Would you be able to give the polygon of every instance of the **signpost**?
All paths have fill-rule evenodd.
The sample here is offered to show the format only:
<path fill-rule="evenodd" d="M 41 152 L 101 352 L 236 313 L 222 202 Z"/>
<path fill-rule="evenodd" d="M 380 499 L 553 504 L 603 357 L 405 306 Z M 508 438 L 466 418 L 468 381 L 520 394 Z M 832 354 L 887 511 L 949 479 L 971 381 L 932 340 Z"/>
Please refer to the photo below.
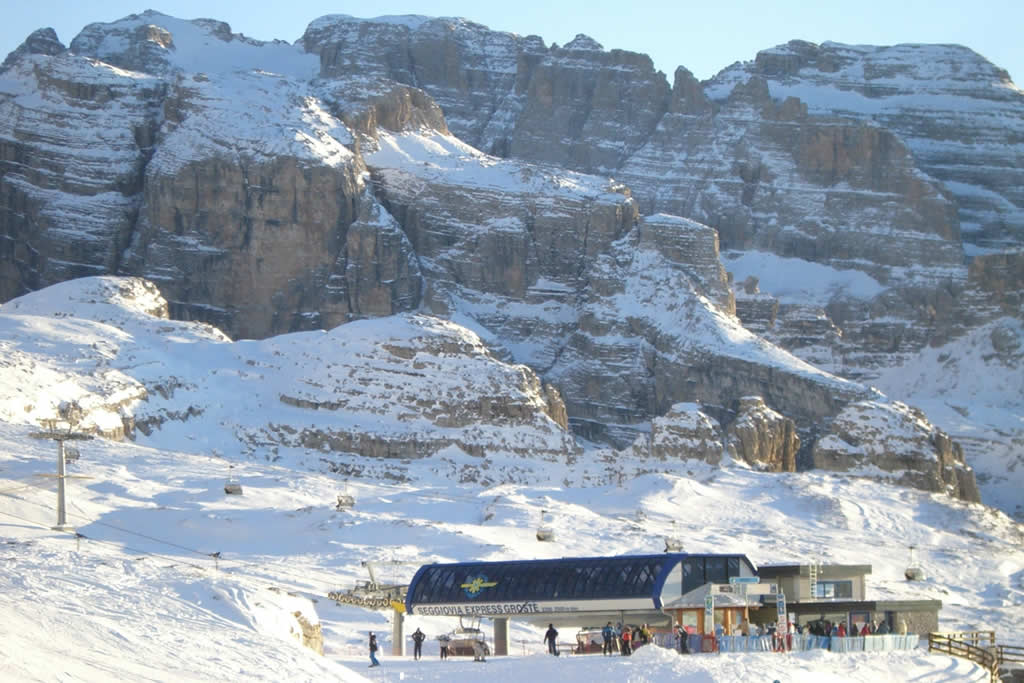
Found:
<path fill-rule="evenodd" d="M 729 577 L 729 584 L 758 584 L 760 581 L 758 577 Z"/>
<path fill-rule="evenodd" d="M 776 634 L 779 639 L 779 651 L 786 651 L 788 643 L 788 629 L 785 596 L 782 592 L 776 594 L 777 616 Z"/>

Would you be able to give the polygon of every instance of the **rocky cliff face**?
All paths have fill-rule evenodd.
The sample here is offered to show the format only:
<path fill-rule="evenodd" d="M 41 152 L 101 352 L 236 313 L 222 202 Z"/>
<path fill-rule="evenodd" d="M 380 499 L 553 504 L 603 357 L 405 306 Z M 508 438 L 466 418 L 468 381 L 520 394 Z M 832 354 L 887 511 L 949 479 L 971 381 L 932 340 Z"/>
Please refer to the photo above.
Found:
<path fill-rule="evenodd" d="M 856 47 L 796 42 L 760 53 L 755 61 L 732 66 L 706 85 L 680 67 L 671 87 L 643 55 L 607 50 L 583 35 L 563 47 L 547 46 L 536 36 L 518 37 L 459 20 L 412 18 L 365 20 L 331 15 L 312 23 L 301 42 L 320 57 L 323 76 L 366 72 L 423 88 L 443 107 L 453 134 L 490 153 L 614 176 L 629 185 L 642 213 L 666 212 L 692 218 L 718 229 L 724 249 L 756 249 L 868 273 L 890 292 L 876 302 L 841 295 L 824 310 L 844 336 L 788 347 L 811 361 L 833 358 L 832 370 L 866 378 L 933 343 L 941 343 L 999 312 L 981 307 L 966 270 L 963 244 L 1015 249 L 1022 243 L 1018 227 L 1022 203 L 1003 168 L 1017 168 L 1023 99 L 1004 73 L 968 50 L 954 46 Z M 774 341 L 806 339 L 805 314 L 799 314 L 797 330 L 787 329 L 788 317 L 780 318 Z M 967 153 L 981 140 L 985 154 Z"/>
<path fill-rule="evenodd" d="M 167 86 L 158 79 L 140 73 L 129 73 L 109 65 L 67 53 L 51 40 L 40 42 L 39 31 L 22 47 L 22 56 L 12 57 L 0 79 L 0 185 L 4 199 L 0 218 L 0 297 L 4 300 L 41 287 L 75 277 L 115 272 L 121 264 L 122 252 L 131 237 L 143 187 L 142 171 L 152 153 L 161 112 L 158 104 Z"/>
<path fill-rule="evenodd" d="M 755 75 L 765 80 L 774 100 L 797 95 L 812 113 L 874 122 L 894 132 L 908 146 L 921 170 L 941 182 L 955 200 L 965 241 L 980 246 L 1020 246 L 1024 233 L 1024 171 L 1020 164 L 1024 149 L 1024 93 L 1012 83 L 1007 73 L 968 48 L 955 45 L 903 45 L 879 47 L 793 41 L 759 53 L 754 60 L 727 68 L 710 82 L 706 92 L 716 101 L 728 96 L 731 89 Z"/>
<path fill-rule="evenodd" d="M 816 468 L 841 471 L 877 468 L 881 476 L 894 479 L 905 485 L 936 491 L 944 491 L 969 501 L 980 500 L 973 473 L 965 465 L 961 448 L 944 433 L 930 424 L 921 412 L 900 403 L 884 404 L 864 402 L 850 405 L 832 421 L 829 432 L 816 442 L 812 456 Z"/>
<path fill-rule="evenodd" d="M 546 47 L 539 36 L 520 36 L 490 30 L 481 25 L 458 19 L 430 19 L 423 17 L 399 17 L 368 20 L 336 15 L 314 20 L 300 41 L 306 50 L 320 56 L 322 77 L 369 74 L 424 89 L 442 107 L 452 133 L 484 152 L 562 166 L 589 173 L 610 174 L 646 139 L 669 104 L 669 86 L 646 55 L 617 50 L 607 51 L 589 37 L 579 35 L 563 47 Z"/>

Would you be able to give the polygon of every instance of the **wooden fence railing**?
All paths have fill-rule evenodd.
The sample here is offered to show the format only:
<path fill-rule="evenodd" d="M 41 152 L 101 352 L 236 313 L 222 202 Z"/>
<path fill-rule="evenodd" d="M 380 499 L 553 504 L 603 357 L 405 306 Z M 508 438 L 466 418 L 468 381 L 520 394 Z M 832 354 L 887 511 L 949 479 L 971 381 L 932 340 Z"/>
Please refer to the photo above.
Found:
<path fill-rule="evenodd" d="M 928 637 L 929 652 L 939 652 L 965 658 L 978 664 L 990 673 L 990 680 L 994 683 L 998 683 L 1000 666 L 1005 663 L 1024 663 L 1024 647 L 996 644 L 995 631 L 972 631 L 970 632 L 930 633 Z"/>
<path fill-rule="evenodd" d="M 1024 647 L 1004 645 L 997 645 L 997 655 L 1001 663 L 1005 663 L 1024 664 Z"/>

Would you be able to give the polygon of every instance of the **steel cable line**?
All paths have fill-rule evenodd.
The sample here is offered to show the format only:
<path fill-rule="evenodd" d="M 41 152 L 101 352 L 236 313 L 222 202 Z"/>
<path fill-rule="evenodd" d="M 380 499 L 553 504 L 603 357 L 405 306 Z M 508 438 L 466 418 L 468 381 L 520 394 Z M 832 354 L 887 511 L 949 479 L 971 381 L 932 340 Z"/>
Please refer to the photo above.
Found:
<path fill-rule="evenodd" d="M 191 548 L 147 534 L 137 532 L 107 523 L 90 520 L 86 515 L 70 515 L 85 521 L 176 548 L 201 556 L 213 559 L 219 569 L 221 563 L 249 569 L 249 575 L 241 574 L 247 579 L 265 581 L 269 579 L 260 577 L 258 573 L 270 573 L 273 580 L 288 586 L 298 592 L 312 592 L 308 587 L 299 587 L 302 579 L 293 574 L 289 576 L 288 572 L 282 572 L 280 566 L 273 572 L 267 572 L 267 565 L 236 558 L 224 558 L 220 552 L 208 552 Z M 176 563 L 203 569 L 208 568 L 152 551 L 136 548 L 110 540 L 94 538 L 77 532 L 66 531 L 62 533 L 73 534 L 78 538 L 123 548 L 136 553 L 158 557 Z M 0 512 L 7 515 L 45 528 L 49 528 L 46 524 L 23 518 L 13 514 Z M 15 496 L 7 496 L 26 503 L 48 509 L 48 505 L 31 501 Z M 332 585 L 322 582 L 322 596 L 335 588 L 336 584 Z M 278 576 L 287 576 L 288 580 L 278 581 Z"/>
<path fill-rule="evenodd" d="M 162 559 L 170 562 L 172 566 L 180 565 L 193 568 L 205 573 L 209 571 L 209 567 L 152 551 L 133 547 L 114 541 L 87 536 L 79 532 L 58 530 L 51 529 L 47 524 L 11 513 L 0 511 L 0 515 L 10 517 L 37 526 L 42 529 L 67 534 L 79 541 L 83 540 L 109 546 L 117 550 L 128 551 L 139 555 Z M 263 587 L 269 580 L 265 577 L 250 573 L 241 573 L 232 571 L 229 575 L 238 583 L 243 585 L 248 584 L 253 587 L 258 588 Z M 312 592 L 307 587 L 301 587 L 289 580 L 279 580 L 276 576 L 269 579 L 298 594 L 308 594 Z M 221 560 L 218 553 L 209 553 L 208 556 L 218 561 L 218 572 L 220 561 L 232 562 L 246 566 L 258 566 L 253 563 L 249 563 L 239 560 Z M 322 594 L 315 594 L 318 599 L 327 595 L 328 590 L 325 589 Z"/>

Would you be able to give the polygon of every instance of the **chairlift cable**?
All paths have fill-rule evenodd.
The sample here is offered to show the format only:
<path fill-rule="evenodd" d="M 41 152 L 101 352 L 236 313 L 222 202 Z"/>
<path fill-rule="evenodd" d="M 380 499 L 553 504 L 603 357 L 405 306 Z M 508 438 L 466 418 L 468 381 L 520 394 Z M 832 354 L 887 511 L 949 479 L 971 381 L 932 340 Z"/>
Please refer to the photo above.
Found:
<path fill-rule="evenodd" d="M 287 576 L 289 581 L 279 581 L 279 583 L 288 584 L 298 592 L 312 592 L 319 588 L 319 594 L 325 595 L 336 587 L 336 581 L 320 580 L 321 585 L 310 588 L 308 583 L 301 587 L 304 579 L 312 573 L 305 570 L 298 574 L 291 574 L 280 567 L 276 567 L 274 572 L 266 572 L 267 565 L 237 558 L 215 557 L 219 567 L 221 563 L 232 563 L 236 566 L 250 568 L 254 575 L 248 577 L 256 581 L 260 573 L 269 573 L 273 576 Z M 69 515 L 68 515 L 125 533 L 138 536 L 159 543 L 184 550 L 203 557 L 214 557 L 214 553 L 191 548 L 166 540 L 106 523 L 92 520 L 86 515 Z M 80 537 L 125 548 L 141 554 L 150 554 L 170 561 L 203 569 L 201 565 L 195 565 L 183 560 L 151 551 L 146 551 L 121 544 L 115 541 L 93 538 L 80 535 Z M 26 503 L 49 509 L 48 505 L 14 496 L 9 496 Z M 76 503 L 75 507 L 81 510 Z M 260 577 L 258 580 L 267 580 Z"/>
<path fill-rule="evenodd" d="M 204 572 L 209 571 L 210 567 L 197 564 L 175 557 L 126 545 L 116 541 L 91 537 L 75 531 L 65 530 L 53 530 L 48 524 L 6 512 L 0 511 L 0 515 L 4 515 L 39 527 L 43 529 L 71 535 L 81 540 L 89 541 L 108 546 L 140 555 L 163 559 L 175 565 L 191 567 Z M 239 583 L 253 583 L 258 586 L 266 584 L 267 578 L 255 573 L 250 574 L 233 572 L 229 575 Z M 312 593 L 315 591 L 307 586 L 301 586 L 293 577 L 286 581 L 282 581 L 274 577 L 274 581 L 298 593 Z M 224 562 L 233 562 L 244 567 L 262 567 L 257 564 L 235 559 L 214 558 Z M 215 553 L 201 553 L 209 557 L 214 557 Z M 321 594 L 326 595 L 327 590 L 325 586 Z"/>

